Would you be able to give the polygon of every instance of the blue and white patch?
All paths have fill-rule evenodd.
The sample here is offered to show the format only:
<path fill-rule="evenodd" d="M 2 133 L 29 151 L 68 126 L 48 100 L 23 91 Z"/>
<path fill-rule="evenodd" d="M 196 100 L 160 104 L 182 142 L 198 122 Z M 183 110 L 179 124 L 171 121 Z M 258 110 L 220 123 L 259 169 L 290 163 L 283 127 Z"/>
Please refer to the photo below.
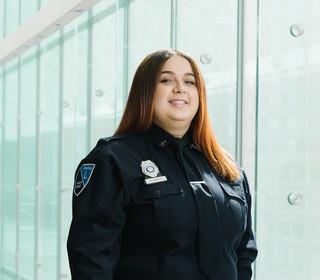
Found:
<path fill-rule="evenodd" d="M 89 164 L 83 164 L 79 169 L 76 175 L 74 186 L 74 193 L 77 197 L 83 191 L 88 184 L 93 173 L 95 166 L 95 164 L 87 163 Z"/>

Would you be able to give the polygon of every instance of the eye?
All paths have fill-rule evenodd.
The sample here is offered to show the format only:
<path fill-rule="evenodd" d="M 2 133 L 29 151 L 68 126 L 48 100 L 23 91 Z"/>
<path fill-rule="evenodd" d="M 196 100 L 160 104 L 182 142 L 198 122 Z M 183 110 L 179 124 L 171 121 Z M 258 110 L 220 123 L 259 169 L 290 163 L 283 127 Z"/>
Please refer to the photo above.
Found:
<path fill-rule="evenodd" d="M 160 80 L 160 83 L 171 83 L 172 81 L 173 80 L 166 78 L 164 78 Z"/>
<path fill-rule="evenodd" d="M 191 80 L 186 80 L 185 83 L 189 85 L 195 85 L 195 81 Z"/>

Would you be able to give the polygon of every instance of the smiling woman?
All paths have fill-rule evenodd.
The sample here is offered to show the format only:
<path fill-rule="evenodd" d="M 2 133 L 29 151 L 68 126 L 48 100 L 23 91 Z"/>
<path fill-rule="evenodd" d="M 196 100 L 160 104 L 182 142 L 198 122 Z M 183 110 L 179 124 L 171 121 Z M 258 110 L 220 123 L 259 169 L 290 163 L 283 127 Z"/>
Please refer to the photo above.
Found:
<path fill-rule="evenodd" d="M 113 137 L 100 139 L 97 145 L 79 165 L 76 171 L 73 201 L 73 217 L 68 240 L 69 262 L 73 279 L 118 280 L 171 280 L 175 279 L 194 280 L 250 280 L 252 274 L 251 265 L 257 256 L 257 251 L 251 225 L 251 197 L 245 173 L 218 144 L 212 131 L 208 118 L 204 80 L 196 63 L 190 56 L 177 50 L 163 49 L 148 55 L 142 62 L 135 73 L 126 108 L 119 126 Z"/>
<path fill-rule="evenodd" d="M 157 78 L 153 104 L 154 108 L 153 122 L 167 131 L 175 137 L 181 137 L 186 133 L 190 126 L 192 120 L 197 112 L 199 105 L 199 96 L 193 71 L 188 60 L 178 55 L 174 55 L 166 61 L 161 70 L 160 74 Z"/>

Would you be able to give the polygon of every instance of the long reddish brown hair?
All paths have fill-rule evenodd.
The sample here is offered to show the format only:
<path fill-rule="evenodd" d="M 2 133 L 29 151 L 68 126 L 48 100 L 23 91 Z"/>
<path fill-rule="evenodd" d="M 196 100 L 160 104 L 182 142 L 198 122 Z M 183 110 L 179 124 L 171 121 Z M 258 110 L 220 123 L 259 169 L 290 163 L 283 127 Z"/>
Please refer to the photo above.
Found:
<path fill-rule="evenodd" d="M 152 123 L 153 117 L 153 102 L 156 83 L 159 73 L 166 61 L 174 55 L 178 55 L 188 60 L 194 73 L 199 96 L 199 108 L 192 122 L 191 127 L 194 143 L 198 149 L 202 151 L 214 169 L 223 177 L 231 181 L 235 181 L 240 178 L 240 173 L 239 169 L 228 153 L 224 151 L 218 143 L 213 131 L 210 123 L 207 109 L 206 92 L 204 80 L 197 64 L 189 55 L 175 49 L 163 49 L 152 53 L 145 57 L 135 72 L 128 99 L 120 124 L 115 133 L 115 135 L 131 132 L 142 132 L 148 130 Z"/>

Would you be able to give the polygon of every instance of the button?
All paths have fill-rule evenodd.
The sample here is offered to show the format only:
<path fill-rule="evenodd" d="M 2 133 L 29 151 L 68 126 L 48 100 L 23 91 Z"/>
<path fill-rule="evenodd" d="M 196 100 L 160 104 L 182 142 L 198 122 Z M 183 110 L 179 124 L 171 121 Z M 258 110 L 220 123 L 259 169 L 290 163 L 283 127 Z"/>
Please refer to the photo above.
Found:
<path fill-rule="evenodd" d="M 160 198 L 161 196 L 161 191 L 159 190 L 155 190 L 154 193 L 154 195 L 156 198 Z"/>

